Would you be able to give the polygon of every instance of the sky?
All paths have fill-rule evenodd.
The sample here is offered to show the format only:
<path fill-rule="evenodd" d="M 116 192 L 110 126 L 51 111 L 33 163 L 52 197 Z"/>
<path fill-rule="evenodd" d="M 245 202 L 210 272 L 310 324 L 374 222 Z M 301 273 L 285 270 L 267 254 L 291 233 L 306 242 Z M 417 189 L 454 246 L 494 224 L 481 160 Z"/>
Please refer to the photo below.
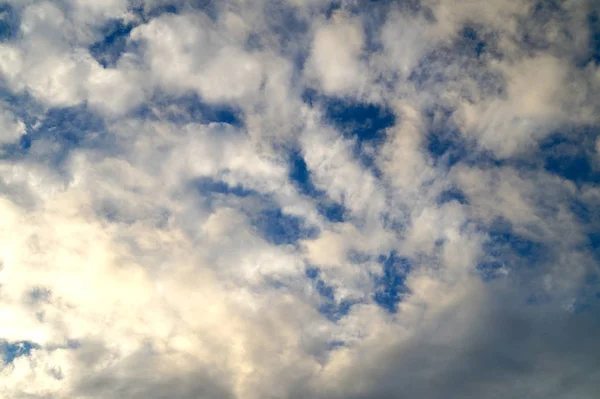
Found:
<path fill-rule="evenodd" d="M 0 398 L 17 399 L 486 399 L 502 398 L 595 399 L 600 389 L 600 8 L 595 0 L 186 0 L 3 0 L 0 9 Z"/>

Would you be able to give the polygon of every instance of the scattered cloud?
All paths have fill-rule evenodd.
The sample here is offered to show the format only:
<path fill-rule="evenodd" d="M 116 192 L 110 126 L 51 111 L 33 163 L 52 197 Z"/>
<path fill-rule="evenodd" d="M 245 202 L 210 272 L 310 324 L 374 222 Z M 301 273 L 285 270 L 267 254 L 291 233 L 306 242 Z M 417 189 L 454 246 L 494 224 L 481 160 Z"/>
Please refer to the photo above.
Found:
<path fill-rule="evenodd" d="M 10 398 L 297 398 L 503 398 L 507 397 L 594 398 L 599 390 L 598 345 L 600 303 L 600 108 L 599 17 L 593 1 L 429 1 L 203 0 L 9 1 L 0 6 L 0 382 L 0 396 Z"/>

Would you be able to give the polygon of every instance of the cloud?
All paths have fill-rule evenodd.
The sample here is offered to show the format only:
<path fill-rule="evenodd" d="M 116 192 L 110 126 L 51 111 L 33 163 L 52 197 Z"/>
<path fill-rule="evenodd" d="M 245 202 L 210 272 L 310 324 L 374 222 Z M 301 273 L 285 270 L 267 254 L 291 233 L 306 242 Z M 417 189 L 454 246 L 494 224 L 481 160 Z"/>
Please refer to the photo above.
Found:
<path fill-rule="evenodd" d="M 593 318 L 554 313 L 548 309 L 513 307 L 510 299 L 502 298 L 500 305 L 486 295 L 469 293 L 470 300 L 478 297 L 479 305 L 460 301 L 435 318 L 422 323 L 424 330 L 415 331 L 405 338 L 400 331 L 386 337 L 387 343 L 385 351 L 372 344 L 360 349 L 361 362 L 351 354 L 340 351 L 332 361 L 330 373 L 336 375 L 338 383 L 329 385 L 324 394 L 303 392 L 301 396 L 334 398 L 393 397 L 400 395 L 441 398 L 452 392 L 467 398 L 486 397 L 493 398 L 508 395 L 543 395 L 549 397 L 592 397 L 598 386 L 596 380 L 597 370 L 589 361 L 591 357 L 579 357 L 576 353 L 592 344 L 588 331 L 597 331 L 598 326 Z M 438 330 L 435 334 L 429 333 L 430 329 Z"/>
<path fill-rule="evenodd" d="M 328 94 L 344 94 L 359 90 L 364 83 L 365 71 L 360 61 L 360 57 L 364 44 L 362 27 L 358 21 L 345 21 L 343 16 L 337 14 L 332 21 L 317 29 L 312 47 L 310 62 L 317 78 L 324 92 Z"/>
<path fill-rule="evenodd" d="M 144 40 L 148 49 L 146 57 L 151 76 L 165 89 L 172 90 L 177 88 L 181 91 L 196 89 L 202 97 L 211 102 L 234 101 L 256 93 L 261 84 L 262 77 L 261 66 L 255 55 L 247 53 L 237 45 L 236 41 L 244 39 L 243 26 L 239 26 L 242 21 L 231 21 L 235 17 L 228 13 L 224 26 L 232 30 L 234 35 L 224 36 L 207 16 L 201 14 L 171 15 L 167 14 L 134 29 L 131 34 L 132 40 Z"/>
<path fill-rule="evenodd" d="M 24 122 L 20 120 L 8 110 L 0 110 L 0 131 L 2 131 L 2 135 L 0 137 L 0 143 L 5 144 L 13 142 L 18 140 L 22 135 L 26 134 L 26 128 Z"/>
<path fill-rule="evenodd" d="M 79 1 L 11 1 L 0 8 L 0 394 L 8 398 L 347 398 L 446 397 L 487 398 L 514 397 L 593 398 L 598 390 L 597 346 L 600 281 L 600 191 L 597 20 L 591 2 L 542 3 L 511 1 L 476 2 L 258 1 Z"/>

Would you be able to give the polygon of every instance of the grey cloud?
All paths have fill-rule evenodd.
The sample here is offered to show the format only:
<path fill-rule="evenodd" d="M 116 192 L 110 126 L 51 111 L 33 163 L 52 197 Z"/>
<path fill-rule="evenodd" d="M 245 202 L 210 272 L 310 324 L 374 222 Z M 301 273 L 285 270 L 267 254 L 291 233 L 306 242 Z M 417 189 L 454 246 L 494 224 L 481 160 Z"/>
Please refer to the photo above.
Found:
<path fill-rule="evenodd" d="M 387 349 L 357 355 L 355 364 L 350 365 L 338 378 L 330 392 L 323 394 L 313 392 L 301 394 L 297 397 L 342 398 L 413 398 L 436 399 L 449 397 L 476 398 L 535 397 L 560 398 L 592 398 L 599 389 L 596 336 L 600 331 L 600 325 L 593 313 L 574 314 L 545 305 L 527 305 L 516 300 L 510 289 L 506 289 L 478 300 L 476 304 L 461 303 L 417 329 L 412 337 L 399 343 L 380 343 Z M 520 300 L 524 299 L 521 293 L 516 293 Z"/>
<path fill-rule="evenodd" d="M 113 366 L 105 369 L 98 373 L 94 373 L 84 377 L 74 389 L 74 395 L 87 398 L 107 398 L 140 399 L 144 398 L 153 399 L 179 398 L 184 399 L 229 399 L 234 397 L 230 389 L 230 384 L 226 378 L 208 367 L 200 364 L 189 371 L 182 371 L 165 362 L 161 357 L 144 351 L 132 355 Z"/>

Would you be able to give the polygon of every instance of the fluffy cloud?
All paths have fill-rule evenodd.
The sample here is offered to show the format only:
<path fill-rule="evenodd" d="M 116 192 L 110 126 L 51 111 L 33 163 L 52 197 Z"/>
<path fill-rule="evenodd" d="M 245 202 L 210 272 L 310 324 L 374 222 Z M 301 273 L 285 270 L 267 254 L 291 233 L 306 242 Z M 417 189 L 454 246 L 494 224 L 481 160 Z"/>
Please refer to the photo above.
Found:
<path fill-rule="evenodd" d="M 8 1 L 0 10 L 0 394 L 8 398 L 370 398 L 423 397 L 503 398 L 508 397 L 593 398 L 600 388 L 597 361 L 600 220 L 598 16 L 590 2 L 539 3 L 516 1 L 329 2 L 321 1 L 89 1 Z"/>
<path fill-rule="evenodd" d="M 350 94 L 360 89 L 365 83 L 366 70 L 360 61 L 361 52 L 365 43 L 363 29 L 359 22 L 350 20 L 346 21 L 344 17 L 337 15 L 333 20 L 317 28 L 313 41 L 310 61 L 319 85 L 325 93 L 336 95 Z"/>
<path fill-rule="evenodd" d="M 0 110 L 0 131 L 3 133 L 0 137 L 0 143 L 4 144 L 13 142 L 17 140 L 26 133 L 26 127 L 23 121 L 18 119 L 15 115 L 11 112 L 7 110 Z"/>

